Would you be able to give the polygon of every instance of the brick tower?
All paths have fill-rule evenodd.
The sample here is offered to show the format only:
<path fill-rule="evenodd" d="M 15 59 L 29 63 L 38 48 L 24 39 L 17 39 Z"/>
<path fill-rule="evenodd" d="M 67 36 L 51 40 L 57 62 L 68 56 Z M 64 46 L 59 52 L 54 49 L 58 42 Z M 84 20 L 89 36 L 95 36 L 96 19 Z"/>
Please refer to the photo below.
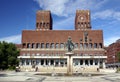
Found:
<path fill-rule="evenodd" d="M 38 12 L 37 10 L 36 19 L 36 30 L 52 30 L 52 19 L 50 11 L 43 11 L 39 10 Z"/>
<path fill-rule="evenodd" d="M 91 29 L 90 18 L 90 11 L 88 10 L 78 10 L 76 11 L 75 24 L 75 30 L 86 30 Z"/>

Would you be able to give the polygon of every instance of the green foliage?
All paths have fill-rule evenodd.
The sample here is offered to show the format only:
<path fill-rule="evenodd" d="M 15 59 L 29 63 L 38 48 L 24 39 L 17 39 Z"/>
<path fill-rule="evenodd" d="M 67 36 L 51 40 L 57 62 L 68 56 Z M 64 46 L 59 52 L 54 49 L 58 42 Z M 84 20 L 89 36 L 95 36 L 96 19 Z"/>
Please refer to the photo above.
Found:
<path fill-rule="evenodd" d="M 120 52 L 118 52 L 117 55 L 118 60 L 120 63 Z"/>
<path fill-rule="evenodd" d="M 9 43 L 2 41 L 4 42 L 0 42 L 0 69 L 4 69 L 2 70 L 6 69 L 11 68 L 9 69 L 14 69 L 17 64 L 18 66 L 18 61 L 17 57 L 19 54 L 19 52 L 16 47 L 15 44 L 11 43 Z"/>

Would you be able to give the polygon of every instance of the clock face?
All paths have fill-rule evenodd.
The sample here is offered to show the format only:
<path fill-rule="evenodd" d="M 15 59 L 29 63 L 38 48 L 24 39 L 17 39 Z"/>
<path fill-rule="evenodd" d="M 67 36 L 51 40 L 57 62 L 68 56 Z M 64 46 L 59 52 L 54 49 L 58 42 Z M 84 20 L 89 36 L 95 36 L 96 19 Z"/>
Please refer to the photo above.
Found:
<path fill-rule="evenodd" d="M 87 18 L 83 15 L 82 15 L 78 17 L 78 20 L 83 21 L 87 20 L 85 19 Z"/>

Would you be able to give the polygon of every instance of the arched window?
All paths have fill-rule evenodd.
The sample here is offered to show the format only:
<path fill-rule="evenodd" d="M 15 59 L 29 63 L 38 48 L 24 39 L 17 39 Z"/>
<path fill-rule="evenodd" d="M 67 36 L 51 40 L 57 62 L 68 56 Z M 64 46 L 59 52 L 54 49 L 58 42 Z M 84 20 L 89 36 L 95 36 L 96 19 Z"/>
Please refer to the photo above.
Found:
<path fill-rule="evenodd" d="M 49 43 L 46 43 L 46 48 L 49 48 Z"/>
<path fill-rule="evenodd" d="M 26 43 L 23 43 L 22 46 L 22 48 L 25 48 L 26 47 Z"/>
<path fill-rule="evenodd" d="M 97 43 L 94 43 L 94 48 L 97 48 Z"/>
<path fill-rule="evenodd" d="M 42 23 L 40 23 L 40 27 L 42 27 Z"/>
<path fill-rule="evenodd" d="M 27 45 L 27 48 L 31 48 L 31 44 L 29 42 Z"/>
<path fill-rule="evenodd" d="M 39 25 L 39 23 L 36 23 L 36 27 L 40 26 Z"/>
<path fill-rule="evenodd" d="M 59 44 L 57 43 L 56 42 L 55 48 L 59 48 Z"/>
<path fill-rule="evenodd" d="M 32 48 L 35 48 L 35 43 L 32 43 Z"/>
<path fill-rule="evenodd" d="M 80 60 L 80 65 L 83 65 L 83 60 Z"/>
<path fill-rule="evenodd" d="M 41 48 L 44 48 L 44 43 L 41 43 Z"/>
<path fill-rule="evenodd" d="M 45 23 L 43 23 L 43 27 L 45 27 Z"/>
<path fill-rule="evenodd" d="M 102 43 L 99 43 L 99 48 L 102 48 Z"/>
<path fill-rule="evenodd" d="M 84 43 L 84 47 L 85 49 L 88 48 L 88 44 L 86 43 Z"/>
<path fill-rule="evenodd" d="M 50 48 L 54 48 L 54 43 L 51 43 Z"/>
<path fill-rule="evenodd" d="M 60 48 L 64 48 L 64 44 L 62 42 L 60 45 Z"/>
<path fill-rule="evenodd" d="M 40 48 L 40 43 L 37 43 L 36 46 L 36 48 Z"/>
<path fill-rule="evenodd" d="M 92 43 L 89 43 L 89 48 L 92 48 Z"/>
<path fill-rule="evenodd" d="M 85 65 L 88 65 L 88 60 L 85 60 Z"/>
<path fill-rule="evenodd" d="M 84 48 L 83 47 L 83 44 L 81 42 L 80 44 L 80 49 Z"/>
<path fill-rule="evenodd" d="M 90 60 L 90 65 L 93 65 L 93 60 Z"/>

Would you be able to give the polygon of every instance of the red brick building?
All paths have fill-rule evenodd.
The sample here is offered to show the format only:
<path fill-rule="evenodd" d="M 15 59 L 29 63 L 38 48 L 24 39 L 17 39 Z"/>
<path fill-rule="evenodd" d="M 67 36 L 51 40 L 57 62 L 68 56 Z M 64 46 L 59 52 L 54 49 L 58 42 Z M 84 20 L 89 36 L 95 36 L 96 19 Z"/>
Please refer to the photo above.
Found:
<path fill-rule="evenodd" d="M 75 69 L 80 69 L 84 67 L 86 71 L 90 70 L 94 71 L 92 70 L 96 71 L 97 68 L 104 68 L 105 66 L 105 61 L 107 57 L 106 57 L 104 53 L 103 36 L 103 31 L 101 30 L 92 30 L 90 18 L 90 11 L 88 10 L 78 10 L 76 11 L 75 24 L 75 30 L 52 30 L 52 19 L 50 11 L 42 11 L 38 10 L 36 16 L 36 29 L 34 30 L 23 30 L 22 33 L 22 47 L 19 58 L 20 58 L 20 65 L 23 70 L 30 70 L 35 67 L 37 66 L 42 72 L 49 67 L 49 69 L 52 69 L 53 66 L 56 70 L 60 69 L 62 72 L 66 72 L 67 68 L 66 67 L 68 62 L 67 59 L 68 58 L 65 54 L 67 51 L 65 44 L 67 41 L 69 36 L 70 38 L 71 36 L 72 41 L 74 44 L 74 51 L 73 49 L 74 55 L 72 56 L 72 60 L 71 62 L 73 66 L 73 71 L 74 73 Z"/>
<path fill-rule="evenodd" d="M 110 66 L 116 66 L 114 65 L 119 66 L 120 66 L 120 62 L 118 60 L 118 56 L 117 55 L 119 51 L 120 53 L 120 39 L 116 41 L 116 42 L 109 45 L 106 50 L 107 52 L 106 51 L 107 59 L 107 65 Z"/>

